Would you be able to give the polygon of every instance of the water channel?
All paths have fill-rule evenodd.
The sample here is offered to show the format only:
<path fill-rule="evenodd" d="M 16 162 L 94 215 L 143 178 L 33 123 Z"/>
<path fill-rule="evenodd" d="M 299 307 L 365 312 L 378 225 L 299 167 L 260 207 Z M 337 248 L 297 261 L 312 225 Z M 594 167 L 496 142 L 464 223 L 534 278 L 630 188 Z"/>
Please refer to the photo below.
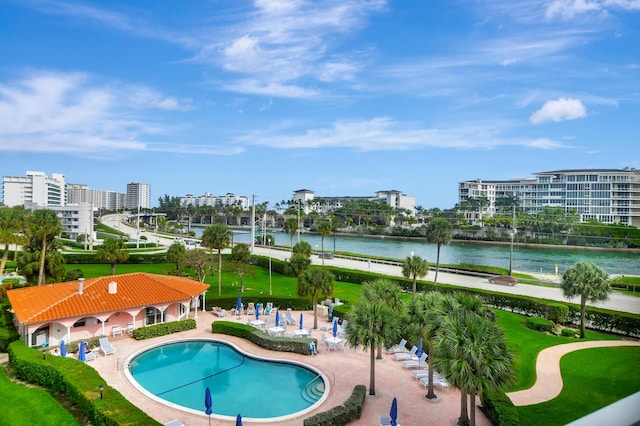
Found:
<path fill-rule="evenodd" d="M 584 261 L 592 262 L 610 274 L 640 275 L 640 254 L 634 252 L 581 249 L 529 248 L 514 244 L 512 263 L 513 270 L 527 272 L 555 273 L 556 263 L 560 274 L 577 262 Z M 324 238 L 324 250 L 329 251 L 337 251 L 395 258 L 401 260 L 414 253 L 434 264 L 437 256 L 437 246 L 423 241 L 404 240 L 379 236 L 373 237 L 339 236 Z M 463 263 L 504 267 L 509 268 L 510 245 L 493 245 L 457 242 L 441 247 L 440 260 L 441 264 L 454 264 Z M 322 250 L 322 239 L 318 234 L 300 233 L 300 240 L 308 242 L 314 250 Z M 291 245 L 291 237 L 283 232 L 273 232 L 276 245 Z M 234 231 L 234 242 L 250 243 L 250 232 L 242 231 Z M 201 236 L 203 228 L 193 227 L 197 237 Z M 293 245 L 298 241 L 298 236 L 294 236 Z"/>

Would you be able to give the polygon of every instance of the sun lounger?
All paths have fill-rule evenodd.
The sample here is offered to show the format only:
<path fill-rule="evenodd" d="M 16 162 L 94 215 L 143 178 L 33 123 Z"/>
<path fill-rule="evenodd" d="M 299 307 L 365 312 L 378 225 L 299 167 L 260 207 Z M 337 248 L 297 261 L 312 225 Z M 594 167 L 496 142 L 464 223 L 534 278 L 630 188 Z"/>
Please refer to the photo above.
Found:
<path fill-rule="evenodd" d="M 423 353 L 419 358 L 418 360 L 414 360 L 412 359 L 403 361 L 404 368 L 408 370 L 409 369 L 420 368 L 425 365 L 425 363 L 428 357 L 427 353 Z"/>
<path fill-rule="evenodd" d="M 401 340 L 398 344 L 394 345 L 386 350 L 387 354 L 392 354 L 402 352 L 408 352 L 408 348 L 406 348 L 407 340 L 403 339 L 401 339 Z"/>
<path fill-rule="evenodd" d="M 111 344 L 108 340 L 108 338 L 104 337 L 106 338 L 100 338 L 99 341 L 99 350 L 102 351 L 105 357 L 110 354 L 115 354 L 116 350 Z"/>
<path fill-rule="evenodd" d="M 296 324 L 296 320 L 292 317 L 290 309 L 285 312 L 285 319 L 287 323 L 291 325 Z"/>
<path fill-rule="evenodd" d="M 415 354 L 417 351 L 417 346 L 413 346 L 409 352 L 405 352 L 397 353 L 393 354 L 396 361 L 403 361 L 407 360 L 416 359 L 417 361 L 417 356 L 416 358 Z"/>
<path fill-rule="evenodd" d="M 422 378 L 428 377 L 429 373 L 429 370 L 427 369 L 423 369 L 421 370 L 417 370 L 412 372 L 413 377 L 417 380 L 421 379 Z"/>

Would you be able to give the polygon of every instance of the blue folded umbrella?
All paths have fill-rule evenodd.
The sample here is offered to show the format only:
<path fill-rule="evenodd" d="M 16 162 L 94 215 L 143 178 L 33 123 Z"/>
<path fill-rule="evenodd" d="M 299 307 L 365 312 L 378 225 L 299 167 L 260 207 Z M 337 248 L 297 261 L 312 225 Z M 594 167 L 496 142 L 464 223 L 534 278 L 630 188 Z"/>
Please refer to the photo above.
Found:
<path fill-rule="evenodd" d="M 299 329 L 302 330 L 303 328 L 303 315 L 304 314 L 300 313 L 299 325 Z"/>
<path fill-rule="evenodd" d="M 66 357 L 67 354 L 66 347 L 64 340 L 62 340 L 60 346 L 60 354 L 62 357 Z"/>
<path fill-rule="evenodd" d="M 280 312 L 276 311 L 275 322 L 275 326 L 278 327 L 280 323 L 280 318 L 279 313 Z"/>

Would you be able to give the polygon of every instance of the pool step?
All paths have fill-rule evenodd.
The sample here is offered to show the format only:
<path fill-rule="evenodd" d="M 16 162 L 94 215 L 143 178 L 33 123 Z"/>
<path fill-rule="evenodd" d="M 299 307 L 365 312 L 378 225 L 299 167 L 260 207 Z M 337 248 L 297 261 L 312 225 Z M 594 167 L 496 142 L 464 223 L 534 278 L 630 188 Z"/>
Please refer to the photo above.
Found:
<path fill-rule="evenodd" d="M 302 395 L 305 400 L 311 403 L 317 402 L 323 395 L 325 391 L 325 386 L 323 382 L 319 381 L 314 381 L 303 388 Z"/>

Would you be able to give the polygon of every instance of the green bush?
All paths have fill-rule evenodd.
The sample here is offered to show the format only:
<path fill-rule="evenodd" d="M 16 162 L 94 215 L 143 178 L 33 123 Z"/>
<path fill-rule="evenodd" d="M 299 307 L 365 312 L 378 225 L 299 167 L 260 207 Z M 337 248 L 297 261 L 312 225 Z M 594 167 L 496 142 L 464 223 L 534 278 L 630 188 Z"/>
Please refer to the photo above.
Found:
<path fill-rule="evenodd" d="M 311 355 L 310 343 L 313 342 L 317 348 L 317 339 L 313 338 L 296 338 L 271 336 L 249 325 L 225 321 L 214 321 L 212 324 L 212 332 L 215 333 L 230 335 L 242 338 L 250 341 L 263 348 L 275 351 L 296 353 L 306 355 Z"/>
<path fill-rule="evenodd" d="M 354 420 L 360 419 L 363 407 L 366 397 L 366 389 L 364 385 L 356 385 L 353 390 L 351 396 L 346 400 L 344 404 L 334 407 L 327 411 L 319 413 L 304 420 L 304 426 L 340 426 L 345 425 Z"/>
<path fill-rule="evenodd" d="M 527 327 L 531 329 L 543 332 L 551 332 L 554 326 L 553 323 L 545 318 L 535 317 L 527 318 Z"/>
<path fill-rule="evenodd" d="M 563 328 L 561 331 L 561 335 L 565 337 L 574 337 L 577 335 L 579 335 L 579 331 L 574 329 L 567 328 Z"/>
<path fill-rule="evenodd" d="M 116 390 L 108 385 L 104 387 L 103 398 L 100 400 L 99 386 L 105 384 L 105 380 L 98 374 L 96 370 L 82 362 L 69 358 L 54 356 L 43 357 L 40 351 L 26 346 L 23 341 L 16 341 L 8 346 L 9 364 L 18 379 L 44 387 L 53 392 L 65 394 L 73 405 L 79 408 L 90 420 L 92 424 L 97 426 L 136 425 L 159 425 L 158 422 L 136 407 Z"/>
<path fill-rule="evenodd" d="M 166 335 L 184 331 L 196 329 L 197 325 L 195 319 L 186 319 L 184 320 L 158 324 L 139 328 L 133 330 L 132 335 L 136 340 L 142 340 Z"/>
<path fill-rule="evenodd" d="M 566 304 L 558 303 L 548 303 L 546 307 L 546 318 L 554 323 L 558 324 L 562 324 L 566 321 L 569 314 L 569 308 Z"/>
<path fill-rule="evenodd" d="M 502 393 L 481 398 L 482 410 L 490 421 L 492 425 L 509 426 L 516 426 L 520 425 L 520 421 L 518 411 L 511 401 L 503 391 Z"/>

